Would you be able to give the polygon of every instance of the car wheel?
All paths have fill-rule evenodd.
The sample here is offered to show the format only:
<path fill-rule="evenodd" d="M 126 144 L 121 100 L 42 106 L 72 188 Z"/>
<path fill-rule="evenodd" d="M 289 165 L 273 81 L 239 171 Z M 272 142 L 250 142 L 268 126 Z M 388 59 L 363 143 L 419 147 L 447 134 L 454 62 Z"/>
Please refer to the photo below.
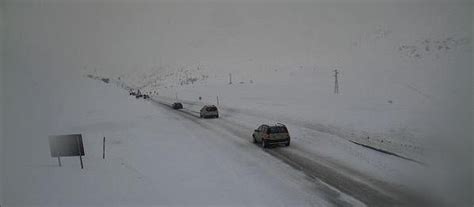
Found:
<path fill-rule="evenodd" d="M 263 138 L 261 141 L 262 148 L 267 148 L 268 147 L 266 142 Z"/>
<path fill-rule="evenodd" d="M 216 115 L 216 118 L 219 118 L 219 115 Z"/>
<path fill-rule="evenodd" d="M 289 141 L 284 145 L 288 147 L 289 145 L 290 147 L 290 141 Z"/>
<path fill-rule="evenodd" d="M 257 143 L 257 141 L 254 134 L 252 135 L 253 139 L 253 143 Z"/>
<path fill-rule="evenodd" d="M 200 118 L 203 118 L 203 116 L 204 115 L 200 114 Z"/>

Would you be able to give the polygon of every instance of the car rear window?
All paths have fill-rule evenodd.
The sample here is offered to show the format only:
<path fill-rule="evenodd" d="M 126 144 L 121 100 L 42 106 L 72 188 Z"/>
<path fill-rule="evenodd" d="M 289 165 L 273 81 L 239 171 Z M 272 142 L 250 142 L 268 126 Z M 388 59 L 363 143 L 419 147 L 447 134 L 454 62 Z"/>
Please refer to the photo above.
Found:
<path fill-rule="evenodd" d="M 217 111 L 217 108 L 215 107 L 207 107 L 206 110 L 209 111 Z"/>
<path fill-rule="evenodd" d="M 270 127 L 269 129 L 269 133 L 286 133 L 288 132 L 286 128 L 287 127 L 280 126 L 276 126 L 274 127 Z"/>

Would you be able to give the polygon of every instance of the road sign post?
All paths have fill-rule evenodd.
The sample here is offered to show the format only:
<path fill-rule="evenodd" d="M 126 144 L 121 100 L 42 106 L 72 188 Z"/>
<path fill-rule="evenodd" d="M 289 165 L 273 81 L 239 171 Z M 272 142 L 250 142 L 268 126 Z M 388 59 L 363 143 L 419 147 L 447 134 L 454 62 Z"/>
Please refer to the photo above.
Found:
<path fill-rule="evenodd" d="M 103 137 L 103 159 L 105 159 L 105 137 Z"/>

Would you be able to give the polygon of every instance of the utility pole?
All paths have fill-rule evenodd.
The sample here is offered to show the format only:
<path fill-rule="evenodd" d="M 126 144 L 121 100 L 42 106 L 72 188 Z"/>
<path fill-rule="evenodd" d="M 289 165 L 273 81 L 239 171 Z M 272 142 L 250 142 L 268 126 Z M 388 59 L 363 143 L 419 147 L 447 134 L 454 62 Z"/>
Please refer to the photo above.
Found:
<path fill-rule="evenodd" d="M 334 88 L 334 92 L 335 94 L 339 94 L 339 90 L 338 79 L 338 75 L 339 73 L 337 69 L 334 70 L 335 83 Z"/>
<path fill-rule="evenodd" d="M 103 138 L 103 159 L 105 159 L 105 148 L 106 150 L 105 146 L 105 142 L 106 140 L 105 139 L 105 135 Z"/>
<path fill-rule="evenodd" d="M 232 75 L 233 74 L 229 73 L 229 84 L 232 84 Z"/>

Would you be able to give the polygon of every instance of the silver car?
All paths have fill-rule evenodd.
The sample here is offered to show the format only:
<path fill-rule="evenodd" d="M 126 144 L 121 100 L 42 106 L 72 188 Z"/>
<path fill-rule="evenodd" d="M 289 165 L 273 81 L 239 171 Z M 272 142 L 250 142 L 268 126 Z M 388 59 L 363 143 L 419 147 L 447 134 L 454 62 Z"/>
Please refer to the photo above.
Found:
<path fill-rule="evenodd" d="M 200 111 L 200 117 L 203 118 L 210 118 L 208 117 L 218 118 L 219 116 L 218 110 L 216 106 L 212 105 L 205 105 Z"/>
<path fill-rule="evenodd" d="M 255 143 L 260 143 L 263 148 L 265 148 L 273 144 L 284 144 L 285 146 L 289 146 L 290 144 L 290 138 L 289 133 L 286 126 L 282 124 L 278 123 L 278 124 L 272 126 L 266 125 L 265 124 L 260 126 L 256 129 L 255 129 L 253 134 L 252 135 L 254 144 Z"/>

